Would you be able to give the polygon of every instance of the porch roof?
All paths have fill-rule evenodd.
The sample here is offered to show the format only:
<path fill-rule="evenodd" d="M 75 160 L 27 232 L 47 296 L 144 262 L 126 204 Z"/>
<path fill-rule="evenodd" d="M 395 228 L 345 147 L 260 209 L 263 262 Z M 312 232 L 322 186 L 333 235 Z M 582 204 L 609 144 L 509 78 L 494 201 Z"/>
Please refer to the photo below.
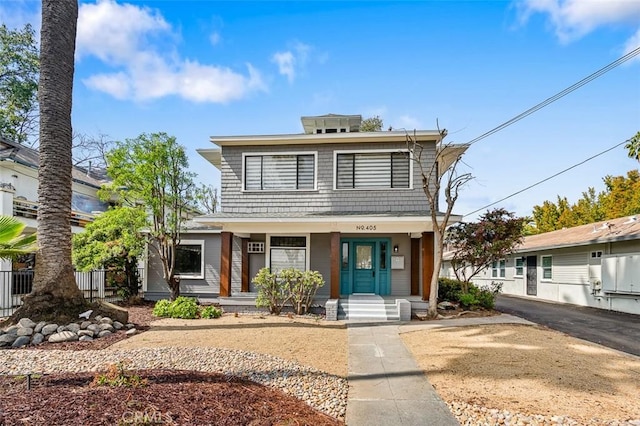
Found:
<path fill-rule="evenodd" d="M 194 218 L 195 222 L 222 227 L 223 231 L 242 234 L 251 233 L 327 233 L 331 232 L 352 233 L 409 233 L 416 238 L 420 236 L 422 232 L 433 232 L 433 225 L 429 211 L 397 212 L 379 212 L 375 213 L 347 211 L 348 212 L 312 212 L 308 213 L 294 212 L 268 213 L 218 213 Z M 449 224 L 462 220 L 460 215 L 452 215 Z M 438 213 L 438 217 L 442 218 L 442 214 Z"/>

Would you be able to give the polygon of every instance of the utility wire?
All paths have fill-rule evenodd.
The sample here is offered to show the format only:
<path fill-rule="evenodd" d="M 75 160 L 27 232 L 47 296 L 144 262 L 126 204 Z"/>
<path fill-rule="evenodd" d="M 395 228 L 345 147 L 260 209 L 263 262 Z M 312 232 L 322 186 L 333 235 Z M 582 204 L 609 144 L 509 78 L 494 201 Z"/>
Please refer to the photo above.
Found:
<path fill-rule="evenodd" d="M 640 46 L 583 79 L 558 93 L 548 98 L 531 108 L 466 143 L 471 145 L 507 127 L 528 116 L 583 86 L 625 62 L 640 54 Z"/>
<path fill-rule="evenodd" d="M 528 190 L 545 182 L 571 170 L 587 162 L 596 158 L 621 146 L 622 145 L 630 142 L 630 138 L 624 141 L 615 145 L 588 158 L 565 169 L 552 175 L 516 192 L 509 195 L 501 199 L 480 208 L 464 215 L 465 216 L 469 216 L 478 212 L 508 199 L 512 197 Z"/>

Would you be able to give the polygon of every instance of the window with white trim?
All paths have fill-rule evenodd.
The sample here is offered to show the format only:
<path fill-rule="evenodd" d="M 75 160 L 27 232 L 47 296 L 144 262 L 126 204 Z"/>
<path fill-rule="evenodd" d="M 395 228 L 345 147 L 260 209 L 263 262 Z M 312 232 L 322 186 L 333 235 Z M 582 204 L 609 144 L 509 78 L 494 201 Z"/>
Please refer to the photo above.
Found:
<path fill-rule="evenodd" d="M 244 189 L 249 191 L 276 190 L 315 190 L 316 153 L 305 153 L 303 154 L 254 155 L 244 155 Z"/>
<path fill-rule="evenodd" d="M 515 260 L 515 267 L 514 276 L 523 276 L 524 270 L 524 258 L 520 257 L 516 257 Z"/>
<path fill-rule="evenodd" d="M 336 153 L 336 189 L 381 188 L 411 188 L 411 164 L 408 152 L 392 151 L 394 152 L 368 152 Z"/>
<path fill-rule="evenodd" d="M 284 269 L 293 268 L 303 271 L 306 270 L 307 260 L 307 237 L 303 236 L 272 236 L 270 239 L 270 268 L 273 273 Z"/>
<path fill-rule="evenodd" d="M 502 260 L 492 262 L 492 277 L 505 277 L 506 275 L 506 260 L 504 259 L 500 259 Z"/>
<path fill-rule="evenodd" d="M 541 258 L 542 268 L 543 276 L 542 274 L 542 279 L 547 280 L 551 280 L 552 278 L 552 256 L 542 256 Z"/>
<path fill-rule="evenodd" d="M 184 279 L 202 279 L 204 276 L 204 241 L 187 240 L 189 241 L 183 241 L 176 247 L 174 273 Z"/>

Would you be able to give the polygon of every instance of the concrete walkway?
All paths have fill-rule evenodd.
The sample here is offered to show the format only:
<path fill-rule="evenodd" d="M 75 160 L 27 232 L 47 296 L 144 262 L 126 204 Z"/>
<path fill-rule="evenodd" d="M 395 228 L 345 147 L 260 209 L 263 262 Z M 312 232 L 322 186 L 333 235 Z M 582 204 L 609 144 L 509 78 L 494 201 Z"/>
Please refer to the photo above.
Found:
<path fill-rule="evenodd" d="M 433 321 L 402 323 L 368 323 L 348 322 L 348 342 L 349 346 L 348 375 L 349 388 L 346 419 L 347 426 L 374 425 L 424 425 L 447 426 L 459 425 L 446 404 L 439 396 L 401 340 L 399 333 L 431 328 L 503 323 L 533 324 L 525 320 L 509 315 L 501 315 L 492 317 L 467 318 Z"/>

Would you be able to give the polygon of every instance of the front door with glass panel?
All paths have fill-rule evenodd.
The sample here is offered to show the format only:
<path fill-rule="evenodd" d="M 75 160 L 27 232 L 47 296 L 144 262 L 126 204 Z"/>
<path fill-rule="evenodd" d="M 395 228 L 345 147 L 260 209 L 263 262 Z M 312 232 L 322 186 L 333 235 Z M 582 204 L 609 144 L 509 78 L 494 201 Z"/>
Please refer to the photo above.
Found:
<path fill-rule="evenodd" d="M 354 254 L 355 258 L 353 292 L 356 293 L 375 293 L 375 243 L 354 243 Z"/>
<path fill-rule="evenodd" d="M 390 294 L 390 272 L 388 268 L 390 257 L 388 247 L 390 247 L 390 238 L 344 238 L 341 241 L 341 257 L 340 294 L 345 295 L 356 293 L 372 293 L 382 295 Z"/>

